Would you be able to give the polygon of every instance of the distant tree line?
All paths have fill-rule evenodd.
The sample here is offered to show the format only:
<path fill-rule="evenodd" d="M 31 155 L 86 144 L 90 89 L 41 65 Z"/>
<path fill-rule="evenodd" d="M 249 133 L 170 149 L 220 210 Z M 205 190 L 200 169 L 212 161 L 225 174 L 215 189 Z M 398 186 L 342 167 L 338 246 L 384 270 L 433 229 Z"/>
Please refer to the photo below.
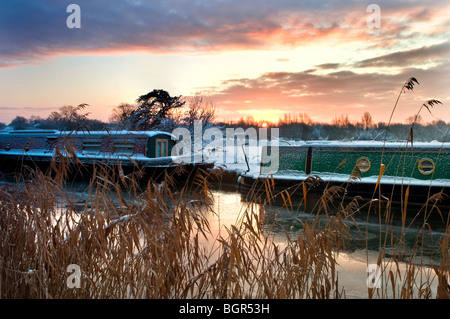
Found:
<path fill-rule="evenodd" d="M 6 126 L 4 128 L 15 130 L 46 129 L 68 130 L 67 131 L 86 129 L 95 130 L 101 130 L 106 128 L 107 124 L 99 120 L 91 119 L 88 118 L 89 113 L 82 113 L 88 105 L 84 103 L 77 106 L 67 105 L 61 107 L 56 111 L 52 112 L 47 118 L 42 118 L 38 116 L 32 116 L 28 119 L 22 116 L 17 116 Z"/>
<path fill-rule="evenodd" d="M 392 123 L 389 125 L 383 122 L 375 123 L 374 122 L 369 112 L 365 112 L 362 116 L 360 121 L 353 123 L 349 120 L 348 116 L 337 116 L 329 123 L 320 123 L 312 121 L 310 117 L 306 114 L 292 115 L 294 114 L 286 114 L 275 123 L 265 123 L 270 126 L 279 128 L 279 135 L 283 138 L 298 140 L 343 140 L 350 141 L 365 140 L 382 141 L 385 139 L 393 141 L 405 141 L 410 139 L 411 129 L 413 126 L 413 141 L 420 141 L 425 142 L 429 141 L 450 142 L 450 124 L 438 119 L 429 123 L 425 123 L 420 116 L 416 116 L 406 119 L 405 123 Z M 247 128 L 252 127 L 264 127 L 264 121 L 257 121 L 251 117 L 245 117 L 236 122 L 227 122 L 217 123 L 222 126 Z"/>
<path fill-rule="evenodd" d="M 213 126 L 220 127 L 238 127 L 242 128 L 272 126 L 279 128 L 280 137 L 299 140 L 346 140 L 350 141 L 359 140 L 407 140 L 414 133 L 413 141 L 449 141 L 450 124 L 440 120 L 425 124 L 419 114 L 406 119 L 406 124 L 374 122 L 369 112 L 365 112 L 359 121 L 351 122 L 347 116 L 337 116 L 329 123 L 315 123 L 306 113 L 296 114 L 286 114 L 279 119 L 278 123 L 265 123 L 255 120 L 250 116 L 243 118 L 236 122 L 218 122 L 215 118 L 215 105 L 209 98 L 198 94 L 191 97 L 172 96 L 166 91 L 156 89 L 136 98 L 136 104 L 121 104 L 113 109 L 108 122 L 88 118 L 90 113 L 85 111 L 89 105 L 84 103 L 77 106 L 66 105 L 53 112 L 46 118 L 32 116 L 28 119 L 22 116 L 17 116 L 7 125 L 0 123 L 0 129 L 24 130 L 31 129 L 84 130 L 157 130 L 170 132 L 179 127 L 184 127 L 193 132 L 195 121 L 201 121 L 203 129 Z"/>
<path fill-rule="evenodd" d="M 385 137 L 389 140 L 401 141 L 409 138 L 411 128 L 411 124 L 392 124 L 388 127 L 386 123 L 381 122 L 370 127 L 366 128 L 359 123 L 342 126 L 333 124 L 315 123 L 310 124 L 300 123 L 294 123 L 278 125 L 281 137 L 302 140 L 346 140 L 350 141 L 363 140 L 374 140 L 383 141 Z M 414 124 L 414 141 L 432 141 L 449 142 L 450 138 L 449 134 L 450 126 L 443 121 L 435 121 L 428 124 Z"/>
<path fill-rule="evenodd" d="M 42 118 L 38 116 L 31 116 L 29 119 L 22 116 L 17 116 L 7 125 L 0 123 L 0 129 L 20 130 L 41 129 L 52 129 L 68 131 L 77 130 L 135 130 L 139 131 L 148 130 L 158 130 L 170 132 L 179 127 L 185 127 L 193 131 L 195 121 L 201 121 L 204 129 L 214 125 L 215 113 L 215 106 L 207 97 L 197 94 L 192 97 L 183 98 L 179 96 L 172 97 L 167 91 L 161 90 L 154 90 L 146 94 L 139 96 L 135 104 L 121 104 L 113 109 L 109 121 L 105 122 L 87 117 L 91 114 L 85 111 L 88 105 L 84 103 L 77 106 L 68 105 L 60 107 L 57 111 L 52 112 L 47 118 Z"/>

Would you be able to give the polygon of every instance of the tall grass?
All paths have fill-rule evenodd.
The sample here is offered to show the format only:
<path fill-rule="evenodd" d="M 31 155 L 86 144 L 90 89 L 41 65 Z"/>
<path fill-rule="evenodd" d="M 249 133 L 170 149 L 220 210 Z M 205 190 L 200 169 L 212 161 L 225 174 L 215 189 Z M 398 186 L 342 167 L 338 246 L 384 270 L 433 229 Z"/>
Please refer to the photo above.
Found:
<path fill-rule="evenodd" d="M 0 188 L 0 298 L 306 298 L 344 298 L 347 294 L 339 281 L 338 258 L 340 251 L 351 246 L 350 234 L 353 229 L 364 231 L 356 218 L 364 214 L 378 218 L 379 226 L 377 265 L 381 268 L 381 283 L 379 288 L 367 288 L 367 298 L 449 298 L 450 222 L 437 205 L 440 194 L 430 194 L 429 200 L 416 214 L 412 220 L 423 220 L 412 245 L 406 245 L 407 232 L 412 226 L 406 217 L 410 210 L 406 196 L 401 211 L 401 233 L 394 232 L 394 215 L 391 203 L 382 206 L 375 193 L 373 200 L 365 201 L 361 197 L 345 198 L 347 184 L 328 187 L 315 199 L 309 190 L 321 179 L 313 175 L 293 188 L 276 194 L 274 179 L 268 179 L 262 186 L 262 192 L 253 188 L 251 202 L 243 207 L 239 219 L 219 234 L 212 231 L 208 216 L 220 216 L 220 212 L 215 211 L 210 181 L 217 172 L 198 171 L 185 185 L 177 185 L 178 176 L 166 174 L 158 180 L 142 180 L 143 172 L 138 168 L 127 175 L 118 162 L 116 166 L 98 164 L 93 166 L 82 198 L 67 189 L 69 178 L 82 166 L 70 146 L 64 146 L 47 172 L 30 169 L 14 184 L 6 184 Z M 283 244 L 275 240 L 271 228 L 276 217 L 267 211 L 277 198 L 281 198 L 282 206 L 294 216 L 301 209 L 312 215 L 310 221 L 301 221 L 301 231 L 284 230 Z M 424 238 L 433 233 L 429 221 L 432 212 L 439 212 L 445 228 L 439 242 L 439 262 L 433 264 L 426 258 Z M 73 278 L 70 265 L 79 266 L 79 288 L 70 285 Z M 359 179 L 356 167 L 348 183 Z M 301 199 L 297 204 L 293 195 L 301 192 Z"/>
<path fill-rule="evenodd" d="M 447 207 L 441 207 L 439 203 L 445 195 L 441 192 L 433 194 L 428 191 L 428 199 L 422 206 L 415 207 L 409 203 L 409 185 L 403 182 L 412 176 L 405 176 L 405 169 L 399 165 L 397 174 L 403 190 L 400 206 L 395 208 L 392 192 L 390 198 L 381 195 L 381 181 L 386 165 L 382 164 L 377 182 L 371 199 L 365 201 L 362 197 L 346 198 L 347 187 L 361 178 L 361 173 L 357 167 L 354 168 L 347 182 L 340 185 L 330 185 L 321 180 L 320 176 L 311 175 L 305 181 L 276 193 L 273 177 L 268 179 L 262 184 L 255 184 L 249 194 L 264 194 L 258 199 L 270 206 L 277 200 L 288 211 L 305 211 L 315 216 L 313 225 L 324 219 L 327 236 L 333 237 L 334 256 L 338 256 L 340 247 L 351 246 L 350 233 L 354 228 L 359 232 L 365 232 L 365 246 L 367 266 L 374 264 L 379 267 L 380 280 L 374 288 L 367 286 L 367 298 L 450 298 L 450 265 L 450 250 L 449 246 L 450 232 L 450 215 Z M 408 90 L 412 91 L 418 80 L 411 77 L 403 86 L 394 106 L 385 135 L 386 143 L 387 132 L 394 112 L 398 105 L 401 95 Z M 402 155 L 405 160 L 414 143 L 414 124 L 412 122 Z M 324 191 L 311 201 L 310 190 L 319 183 L 326 183 Z M 369 243 L 369 230 L 376 222 L 378 226 L 377 243 Z M 420 108 L 415 117 L 415 119 L 425 107 L 431 114 L 431 107 L 442 103 L 437 100 L 428 100 Z M 439 231 L 442 235 L 437 240 L 434 235 L 436 223 L 431 222 L 438 216 Z M 369 251 L 376 251 L 378 256 L 377 260 L 369 260 Z M 305 223 L 300 236 L 310 230 L 310 224 Z M 300 204 L 294 208 L 292 202 L 300 194 Z M 358 220 L 365 217 L 366 221 L 365 231 Z M 438 252 L 431 252 L 430 241 L 434 247 L 439 247 Z M 336 267 L 336 262 L 331 267 Z"/>
<path fill-rule="evenodd" d="M 373 201 L 367 202 L 358 197 L 347 200 L 345 193 L 347 185 L 327 187 L 317 199 L 309 191 L 319 177 L 312 177 L 293 188 L 276 195 L 273 180 L 268 179 L 264 185 L 264 196 L 252 200 L 261 204 L 243 205 L 242 212 L 234 225 L 229 225 L 219 234 L 213 232 L 207 217 L 221 212 L 215 211 L 210 183 L 213 172 L 198 171 L 191 183 L 176 187 L 176 176 L 166 174 L 161 180 L 143 182 L 140 170 L 126 175 L 120 166 L 96 165 L 81 197 L 68 190 L 69 173 L 77 167 L 71 164 L 76 158 L 61 156 L 46 173 L 36 170 L 28 170 L 26 176 L 15 184 L 6 184 L 0 190 L 0 298 L 344 298 L 347 294 L 338 279 L 338 257 L 340 250 L 350 247 L 350 232 L 352 227 L 362 229 L 355 219 L 363 213 L 374 214 L 382 213 L 384 229 L 380 228 L 379 256 L 376 262 L 382 271 L 380 288 L 368 288 L 368 298 L 444 298 L 449 296 L 449 251 L 450 229 L 448 219 L 440 244 L 440 262 L 431 266 L 424 254 L 425 246 L 422 239 L 431 231 L 428 221 L 431 212 L 423 207 L 414 219 L 423 218 L 423 223 L 411 250 L 404 242 L 409 225 L 402 217 L 402 234 L 394 233 L 392 206 L 372 207 Z M 308 211 L 314 218 L 302 222 L 302 230 L 295 232 L 285 229 L 283 244 L 274 239 L 271 229 L 274 216 L 267 211 L 278 195 L 282 200 L 282 206 L 294 215 L 308 204 Z M 77 265 L 82 273 L 79 278 L 80 288 L 70 288 L 70 265 Z M 297 207 L 292 194 L 299 189 L 303 196 Z M 433 291 L 431 286 L 437 284 L 437 290 Z"/>
<path fill-rule="evenodd" d="M 341 296 L 338 290 L 334 250 L 336 246 L 333 223 L 322 228 L 319 224 L 310 224 L 296 240 L 288 239 L 286 246 L 281 248 L 271 240 L 271 235 L 264 230 L 264 207 L 249 205 L 236 224 L 226 229 L 226 235 L 212 234 L 207 215 L 217 213 L 212 210 L 213 200 L 208 180 L 211 174 L 200 170 L 195 176 L 192 183 L 179 188 L 175 187 L 175 176 L 166 175 L 162 180 L 144 183 L 134 174 L 124 175 L 120 166 L 115 168 L 100 164 L 95 166 L 81 202 L 67 187 L 69 172 L 75 168 L 76 157 L 62 156 L 46 173 L 36 170 L 29 170 L 25 178 L 15 185 L 7 184 L 0 189 L 0 298 L 337 298 Z M 79 278 L 80 288 L 72 288 L 69 281 L 73 279 L 69 265 L 77 265 L 81 272 Z"/>

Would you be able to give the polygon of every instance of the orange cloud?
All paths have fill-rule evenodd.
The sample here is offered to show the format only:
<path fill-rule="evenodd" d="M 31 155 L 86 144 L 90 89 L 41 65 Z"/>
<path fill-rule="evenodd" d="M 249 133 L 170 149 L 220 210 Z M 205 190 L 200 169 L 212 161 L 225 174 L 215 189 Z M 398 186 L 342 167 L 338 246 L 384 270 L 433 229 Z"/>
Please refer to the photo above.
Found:
<path fill-rule="evenodd" d="M 449 20 L 440 13 L 450 10 L 450 5 L 438 2 L 429 3 L 411 2 L 407 6 L 394 2 L 382 5 L 382 29 L 373 31 L 367 27 L 365 6 L 356 5 L 351 1 L 342 1 L 338 4 L 310 3 L 264 0 L 255 5 L 252 1 L 193 3 L 189 1 L 157 1 L 137 3 L 121 2 L 112 5 L 104 0 L 94 1 L 78 1 L 82 11 L 82 29 L 72 30 L 65 27 L 65 4 L 60 1 L 50 0 L 44 3 L 25 1 L 19 5 L 14 2 L 6 4 L 0 13 L 0 49 L 0 68 L 38 62 L 47 56 L 66 54 L 108 54 L 126 51 L 181 54 L 241 49 L 265 49 L 305 45 L 319 41 L 332 41 L 329 43 L 367 42 L 368 47 L 395 45 L 402 39 L 418 37 L 417 30 L 422 34 L 434 35 L 438 32 L 448 32 L 448 28 L 443 30 L 442 26 Z M 417 24 L 430 23 L 426 28 Z"/>
<path fill-rule="evenodd" d="M 402 102 L 406 107 L 400 107 L 395 119 L 399 122 L 414 114 L 423 102 L 433 97 L 445 103 L 450 103 L 446 88 L 450 85 L 450 80 L 446 75 L 450 70 L 450 62 L 428 70 L 408 68 L 394 75 L 375 73 L 366 73 L 360 74 L 349 71 L 337 71 L 326 74 L 319 74 L 312 72 L 284 72 L 266 73 L 257 78 L 251 79 L 235 79 L 224 82 L 222 87 L 211 96 L 217 105 L 219 115 L 226 119 L 237 119 L 231 115 L 238 113 L 241 118 L 247 114 L 257 118 L 257 110 L 261 111 L 260 119 L 273 120 L 273 114 L 294 113 L 294 114 L 307 113 L 313 120 L 329 122 L 336 116 L 347 114 L 352 118 L 358 120 L 365 111 L 369 111 L 376 121 L 387 121 L 400 89 L 404 82 L 412 76 L 417 77 L 421 83 L 413 92 L 403 97 Z M 434 115 L 446 121 L 450 121 L 450 114 L 443 109 L 438 111 Z"/>

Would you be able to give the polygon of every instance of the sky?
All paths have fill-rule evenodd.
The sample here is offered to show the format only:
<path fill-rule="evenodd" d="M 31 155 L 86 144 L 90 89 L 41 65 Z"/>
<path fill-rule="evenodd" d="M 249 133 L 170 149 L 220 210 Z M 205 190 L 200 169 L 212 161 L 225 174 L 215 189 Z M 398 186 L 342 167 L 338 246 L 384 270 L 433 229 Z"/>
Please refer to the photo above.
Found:
<path fill-rule="evenodd" d="M 420 106 L 429 99 L 436 99 L 444 103 L 419 113 L 425 121 L 443 120 L 450 123 L 450 0 L 427 1 L 405 0 L 384 1 L 222 0 L 69 0 L 0 0 L 0 122 L 7 124 L 16 116 L 39 116 L 44 118 L 63 105 L 88 104 L 89 117 L 107 121 L 115 107 L 122 103 L 135 103 L 138 97 L 155 89 L 164 89 L 174 96 L 191 96 L 198 93 L 208 96 L 215 105 L 217 120 L 234 121 L 250 116 L 261 121 L 276 121 L 285 114 L 306 114 L 315 122 L 330 122 L 335 118 L 348 115 L 350 121 L 359 121 L 364 112 L 369 112 L 375 122 L 387 122 L 403 85 L 412 76 L 421 84 L 402 95 L 393 117 L 393 122 L 402 122 L 419 112 Z M 75 17 L 76 11 L 68 10 L 69 4 L 78 4 L 79 16 Z M 68 27 L 68 19 L 70 23 L 79 22 L 79 28 Z"/>

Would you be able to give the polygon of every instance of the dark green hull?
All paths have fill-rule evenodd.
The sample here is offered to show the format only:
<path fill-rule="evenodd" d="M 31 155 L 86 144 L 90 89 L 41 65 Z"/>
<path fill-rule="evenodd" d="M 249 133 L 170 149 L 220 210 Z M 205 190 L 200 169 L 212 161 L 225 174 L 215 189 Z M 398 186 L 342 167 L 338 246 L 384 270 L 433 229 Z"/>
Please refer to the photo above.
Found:
<path fill-rule="evenodd" d="M 371 200 L 383 202 L 403 203 L 405 201 L 407 189 L 409 194 L 407 199 L 409 204 L 423 205 L 428 203 L 430 206 L 435 204 L 440 207 L 450 207 L 450 189 L 446 187 L 430 185 L 416 185 L 390 184 L 384 183 L 375 188 L 376 183 L 346 182 L 326 181 L 317 176 L 312 176 L 308 179 L 303 180 L 260 178 L 256 178 L 252 176 L 241 176 L 239 182 L 239 189 L 245 201 L 262 201 L 264 202 L 277 201 L 281 203 L 283 196 L 287 199 L 286 195 L 289 194 L 290 198 L 299 201 L 303 200 L 303 183 L 305 184 L 307 195 L 312 194 L 320 196 L 331 190 L 336 191 L 333 195 L 335 199 L 340 199 L 344 196 L 349 200 L 359 197 L 364 200 Z"/>
<path fill-rule="evenodd" d="M 368 146 L 340 146 L 313 144 L 311 146 L 289 147 L 279 146 L 279 169 L 275 172 L 266 171 L 266 166 L 261 166 L 261 174 L 287 175 L 295 173 L 312 174 L 337 174 L 350 175 L 357 166 L 358 160 L 367 159 L 366 165 L 359 170 L 361 178 L 374 176 L 378 177 L 382 163 L 385 167 L 383 176 L 397 178 L 410 178 L 427 181 L 436 180 L 450 180 L 450 151 L 449 146 L 434 147 L 423 145 L 419 147 L 403 146 L 395 144 Z M 432 165 L 434 169 L 424 170 L 424 164 Z M 264 149 L 263 154 L 268 153 Z"/>
<path fill-rule="evenodd" d="M 262 164 L 259 175 L 242 174 L 239 185 L 242 193 L 247 197 L 257 194 L 267 196 L 268 192 L 274 194 L 279 194 L 283 192 L 296 192 L 302 195 L 304 190 L 303 183 L 307 192 L 313 192 L 321 194 L 333 187 L 339 187 L 342 196 L 353 197 L 359 196 L 366 199 L 380 199 L 401 202 L 408 196 L 408 202 L 422 204 L 440 198 L 439 203 L 449 205 L 450 191 L 450 145 L 432 145 L 422 144 L 412 147 L 411 145 L 372 143 L 364 145 L 338 143 L 309 143 L 303 146 L 280 146 L 278 150 L 279 154 L 279 165 L 276 171 L 269 171 L 269 164 Z M 264 157 L 271 153 L 270 149 L 262 149 L 262 163 L 267 162 Z"/>

